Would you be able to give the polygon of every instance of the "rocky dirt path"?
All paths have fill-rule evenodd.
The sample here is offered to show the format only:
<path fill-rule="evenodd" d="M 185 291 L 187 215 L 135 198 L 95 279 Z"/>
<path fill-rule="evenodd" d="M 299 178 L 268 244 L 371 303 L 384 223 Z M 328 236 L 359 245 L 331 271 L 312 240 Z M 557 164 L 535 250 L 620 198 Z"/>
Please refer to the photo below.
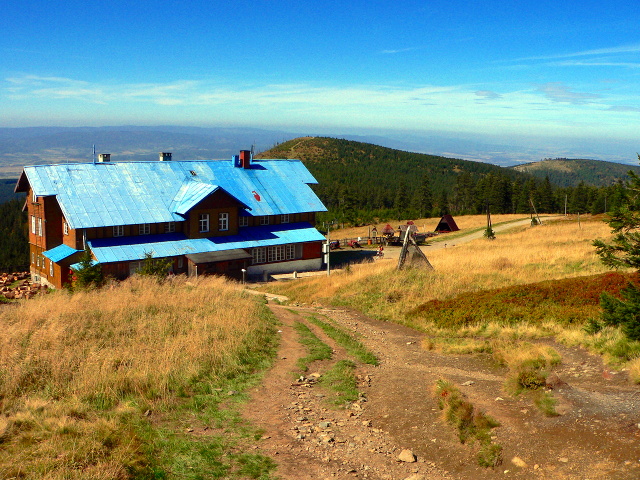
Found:
<path fill-rule="evenodd" d="M 281 323 L 281 347 L 276 364 L 253 394 L 245 415 L 266 431 L 260 449 L 279 463 L 278 475 L 284 479 L 485 479 L 502 478 L 605 479 L 640 479 L 640 389 L 627 381 L 625 373 L 615 373 L 604 367 L 600 359 L 582 350 L 553 345 L 563 357 L 563 362 L 555 371 L 553 396 L 558 400 L 559 417 L 547 417 L 537 410 L 530 398 L 509 396 L 503 389 L 505 371 L 483 356 L 439 354 L 422 348 L 422 334 L 406 327 L 371 319 L 353 311 L 306 306 L 290 307 L 270 305 Z M 307 352 L 299 343 L 293 326 L 296 321 L 305 322 L 326 343 L 334 349 L 333 362 L 348 356 L 344 351 L 306 319 L 310 315 L 332 320 L 357 337 L 380 358 L 380 366 L 358 365 L 361 399 L 344 410 L 328 406 L 328 392 L 312 381 L 297 382 L 295 362 Z M 445 378 L 459 387 L 473 404 L 498 420 L 502 425 L 494 430 L 494 442 L 503 446 L 503 463 L 495 468 L 479 467 L 475 458 L 477 445 L 462 445 L 451 426 L 445 423 L 431 391 L 438 378 Z M 331 362 L 325 361 L 311 366 L 310 372 L 322 374 Z M 415 462 L 399 461 L 399 456 L 407 448 L 415 455 Z"/>

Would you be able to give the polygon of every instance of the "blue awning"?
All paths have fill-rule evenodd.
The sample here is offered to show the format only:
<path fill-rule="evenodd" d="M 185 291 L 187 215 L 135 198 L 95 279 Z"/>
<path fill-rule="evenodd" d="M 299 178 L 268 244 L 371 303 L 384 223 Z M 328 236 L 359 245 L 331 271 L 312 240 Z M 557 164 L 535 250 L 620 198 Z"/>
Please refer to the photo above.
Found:
<path fill-rule="evenodd" d="M 194 239 L 188 239 L 182 234 L 177 233 L 147 236 L 118 237 L 88 240 L 88 243 L 95 258 L 101 263 L 143 260 L 150 253 L 155 258 L 172 257 L 230 250 L 319 241 L 324 241 L 325 237 L 307 222 L 297 223 L 241 228 L 237 235 Z"/>
<path fill-rule="evenodd" d="M 64 244 L 63 244 L 42 253 L 44 256 L 54 262 L 57 263 L 66 258 L 76 253 L 82 252 L 82 250 L 77 250 Z"/>

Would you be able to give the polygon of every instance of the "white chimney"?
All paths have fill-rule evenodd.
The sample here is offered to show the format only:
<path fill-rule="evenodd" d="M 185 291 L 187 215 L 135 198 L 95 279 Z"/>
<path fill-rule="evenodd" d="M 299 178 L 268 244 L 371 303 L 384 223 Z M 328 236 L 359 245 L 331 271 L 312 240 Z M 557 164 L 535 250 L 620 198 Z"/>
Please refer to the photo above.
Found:
<path fill-rule="evenodd" d="M 110 162 L 110 154 L 106 153 L 104 153 L 98 155 L 98 161 L 99 163 L 103 163 Z"/>
<path fill-rule="evenodd" d="M 171 161 L 172 159 L 172 153 L 170 152 L 160 152 L 159 155 L 159 161 Z"/>

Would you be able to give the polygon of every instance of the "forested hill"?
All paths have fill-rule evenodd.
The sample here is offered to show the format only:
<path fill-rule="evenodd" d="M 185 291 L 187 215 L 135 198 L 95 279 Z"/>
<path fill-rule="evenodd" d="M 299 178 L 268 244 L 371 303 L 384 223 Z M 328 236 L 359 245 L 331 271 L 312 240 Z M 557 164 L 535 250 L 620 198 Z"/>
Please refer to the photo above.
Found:
<path fill-rule="evenodd" d="M 477 214 L 485 212 L 488 204 L 492 213 L 531 213 L 533 203 L 539 213 L 595 213 L 602 213 L 620 203 L 621 187 L 616 180 L 625 179 L 629 166 L 604 162 L 588 162 L 588 166 L 596 164 L 601 168 L 590 170 L 586 167 L 575 171 L 577 181 L 575 186 L 559 186 L 564 183 L 559 177 L 555 185 L 551 178 L 558 169 L 538 177 L 538 171 L 525 172 L 483 163 L 408 152 L 355 141 L 322 137 L 303 137 L 285 142 L 257 155 L 256 158 L 296 158 L 302 160 L 320 184 L 313 187 L 330 212 L 318 216 L 319 222 L 336 220 L 354 224 L 369 223 L 375 219 L 382 220 L 433 217 L 444 214 Z M 605 178 L 605 186 L 589 185 L 588 179 Z"/>
<path fill-rule="evenodd" d="M 555 159 L 545 159 L 539 162 L 523 164 L 509 168 L 541 178 L 548 177 L 553 184 L 561 187 L 576 186 L 583 182 L 588 185 L 599 186 L 611 185 L 621 179 L 625 179 L 630 169 L 640 175 L 640 166 L 635 166 L 596 160 L 557 158 Z"/>
<path fill-rule="evenodd" d="M 302 160 L 319 183 L 314 189 L 328 208 L 346 210 L 350 207 L 368 210 L 405 209 L 416 199 L 426 182 L 436 204 L 441 203 L 443 195 L 450 197 L 455 187 L 465 183 L 475 185 L 479 178 L 490 176 L 506 178 L 512 181 L 529 177 L 516 171 L 484 163 L 402 151 L 366 143 L 325 137 L 302 137 L 285 142 L 257 155 L 256 158 L 294 158 Z M 429 212 L 415 212 L 424 214 Z"/>

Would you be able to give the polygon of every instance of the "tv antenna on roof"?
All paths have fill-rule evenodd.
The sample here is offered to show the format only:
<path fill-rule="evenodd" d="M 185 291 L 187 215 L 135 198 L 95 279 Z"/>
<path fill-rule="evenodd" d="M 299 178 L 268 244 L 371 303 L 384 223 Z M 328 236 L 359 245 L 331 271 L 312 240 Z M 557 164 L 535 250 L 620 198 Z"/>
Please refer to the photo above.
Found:
<path fill-rule="evenodd" d="M 96 152 L 95 143 L 93 146 L 93 164 L 97 163 L 96 162 Z"/>
<path fill-rule="evenodd" d="M 253 159 L 255 146 L 255 142 L 254 142 L 251 147 L 251 149 L 250 153 L 251 159 Z"/>

